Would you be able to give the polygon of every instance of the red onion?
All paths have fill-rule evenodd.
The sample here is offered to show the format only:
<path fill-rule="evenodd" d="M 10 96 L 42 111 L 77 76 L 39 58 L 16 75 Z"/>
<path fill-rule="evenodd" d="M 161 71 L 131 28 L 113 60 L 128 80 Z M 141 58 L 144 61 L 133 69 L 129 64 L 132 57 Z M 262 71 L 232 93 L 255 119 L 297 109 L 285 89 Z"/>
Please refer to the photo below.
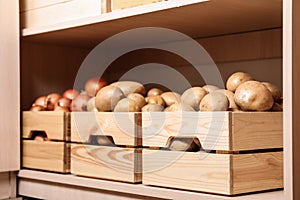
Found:
<path fill-rule="evenodd" d="M 45 108 L 39 105 L 33 105 L 30 109 L 30 111 L 36 112 L 37 111 L 44 111 L 45 109 Z"/>
<path fill-rule="evenodd" d="M 44 108 L 48 107 L 47 106 L 46 96 L 41 96 L 39 97 L 35 100 L 35 101 L 32 106 L 40 106 Z"/>
<path fill-rule="evenodd" d="M 81 94 L 74 99 L 71 104 L 70 109 L 72 111 L 87 111 L 87 103 L 90 98 L 89 96 L 83 93 Z"/>
<path fill-rule="evenodd" d="M 57 93 L 50 93 L 46 98 L 47 105 L 47 109 L 50 110 L 54 110 L 55 105 L 61 97 L 61 95 Z"/>
<path fill-rule="evenodd" d="M 63 97 L 64 97 L 71 100 L 75 99 L 79 94 L 79 92 L 77 90 L 73 89 L 69 89 L 67 90 L 63 93 Z"/>
<path fill-rule="evenodd" d="M 100 89 L 109 84 L 107 82 L 105 79 L 101 78 L 94 78 L 96 77 L 89 79 L 85 84 L 85 91 L 86 91 L 88 95 L 93 96 L 95 96 Z"/>
<path fill-rule="evenodd" d="M 71 100 L 67 98 L 63 97 L 62 98 L 61 97 L 55 105 L 55 109 L 57 107 L 64 107 L 69 108 L 71 103 Z"/>

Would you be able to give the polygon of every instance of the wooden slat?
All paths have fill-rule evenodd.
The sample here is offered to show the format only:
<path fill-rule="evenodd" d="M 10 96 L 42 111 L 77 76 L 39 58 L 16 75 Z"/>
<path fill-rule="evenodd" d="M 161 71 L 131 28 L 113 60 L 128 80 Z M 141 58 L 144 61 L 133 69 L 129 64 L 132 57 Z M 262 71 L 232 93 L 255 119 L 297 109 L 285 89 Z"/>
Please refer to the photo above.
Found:
<path fill-rule="evenodd" d="M 123 148 L 115 147 L 99 146 L 85 145 L 71 144 L 71 173 L 77 175 L 114 180 L 136 183 L 134 182 L 141 182 L 141 177 L 139 174 L 142 172 L 137 170 L 141 169 L 135 165 L 141 165 L 141 151 L 142 150 L 136 150 L 133 148 Z M 140 163 L 135 163 L 139 161 Z M 139 157 L 139 159 L 135 158 Z"/>
<path fill-rule="evenodd" d="M 71 0 L 20 0 L 20 12 L 36 9 L 49 6 L 70 1 L 73 1 Z"/>
<path fill-rule="evenodd" d="M 117 10 L 129 8 L 135 7 L 147 4 L 149 4 L 159 2 L 164 0 L 108 0 L 111 1 L 111 9 L 112 11 Z"/>
<path fill-rule="evenodd" d="M 143 183 L 147 185 L 152 185 L 199 191 L 223 194 L 230 194 L 230 155 L 213 154 L 194 152 L 159 151 L 153 150 L 143 150 Z"/>
<path fill-rule="evenodd" d="M 96 113 L 92 112 L 71 112 L 71 141 L 78 142 L 88 142 L 90 135 L 105 135 L 112 136 L 116 145 L 121 145 L 140 146 L 142 141 L 141 136 L 141 127 L 139 126 L 140 122 L 134 121 L 138 119 L 141 122 L 141 117 L 136 117 L 141 113 L 131 113 L 123 112 L 125 113 L 105 112 L 98 112 Z"/>
<path fill-rule="evenodd" d="M 20 58 L 19 50 L 20 52 L 19 43 L 19 6 L 17 0 L 6 1 L 4 0 L 0 0 L 0 26 L 2 27 L 0 33 L 0 82 L 1 88 L 4 93 L 1 95 L 0 102 L 0 108 L 1 112 L 0 117 L 0 141 L 3 141 L 0 148 L 0 172 L 7 171 L 12 171 L 20 169 L 20 121 Z"/>
<path fill-rule="evenodd" d="M 26 28 L 41 27 L 66 21 L 80 18 L 93 16 L 101 14 L 101 0 L 73 0 L 71 1 L 65 1 L 59 2 L 50 6 L 44 7 L 26 11 L 21 13 L 21 27 Z"/>
<path fill-rule="evenodd" d="M 67 165 L 67 160 L 65 160 L 65 152 L 66 144 L 63 142 L 39 142 L 31 140 L 23 140 L 23 155 L 22 159 L 23 163 L 22 162 L 23 167 L 28 168 L 44 170 L 58 172 L 69 172 L 70 169 L 67 169 L 68 163 Z"/>
<path fill-rule="evenodd" d="M 279 152 L 260 153 L 252 154 L 248 154 L 232 155 L 232 173 L 233 183 L 232 194 L 236 194 L 252 192 L 272 189 L 283 188 L 283 151 Z"/>
<path fill-rule="evenodd" d="M 64 140 L 69 138 L 65 137 L 69 134 L 67 134 L 68 128 L 67 128 L 69 121 L 69 120 L 66 116 L 67 114 L 63 112 L 46 111 L 38 112 L 24 111 L 23 114 L 23 138 L 29 138 L 31 135 L 31 131 L 45 131 L 49 139 L 60 140 Z"/>
<path fill-rule="evenodd" d="M 0 199 L 8 199 L 10 196 L 10 183 L 9 172 L 1 172 L 0 175 Z"/>
<path fill-rule="evenodd" d="M 232 112 L 232 151 L 260 149 L 273 148 L 283 148 L 283 119 L 282 112 L 248 112 L 238 113 Z"/>

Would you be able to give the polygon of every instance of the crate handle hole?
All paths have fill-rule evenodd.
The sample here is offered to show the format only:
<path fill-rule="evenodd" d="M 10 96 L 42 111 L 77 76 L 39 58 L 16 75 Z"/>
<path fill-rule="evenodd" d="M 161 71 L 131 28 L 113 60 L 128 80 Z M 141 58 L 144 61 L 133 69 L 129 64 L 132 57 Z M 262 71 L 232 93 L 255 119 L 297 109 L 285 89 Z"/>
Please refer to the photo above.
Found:
<path fill-rule="evenodd" d="M 167 149 L 171 150 L 172 151 L 180 151 L 193 152 L 197 152 L 201 150 L 201 145 L 200 140 L 196 137 L 190 137 L 174 136 L 170 136 L 166 144 Z"/>
<path fill-rule="evenodd" d="M 108 135 L 90 135 L 88 142 L 88 143 L 92 145 L 109 146 L 115 146 L 115 143 L 113 137 Z"/>
<path fill-rule="evenodd" d="M 40 141 L 49 141 L 49 139 L 45 131 L 35 130 L 34 130 L 30 132 L 30 138 L 31 140 Z"/>

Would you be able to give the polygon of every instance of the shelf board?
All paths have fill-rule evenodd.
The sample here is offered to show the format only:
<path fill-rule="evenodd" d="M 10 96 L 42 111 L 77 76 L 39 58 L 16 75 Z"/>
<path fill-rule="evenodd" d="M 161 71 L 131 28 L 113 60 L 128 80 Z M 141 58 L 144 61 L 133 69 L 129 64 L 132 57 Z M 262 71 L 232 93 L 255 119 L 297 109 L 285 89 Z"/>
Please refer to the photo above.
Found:
<path fill-rule="evenodd" d="M 42 42 L 62 44 L 77 46 L 94 46 L 108 37 L 123 31 L 135 28 L 144 27 L 161 27 L 176 30 L 195 38 L 212 36 L 251 31 L 282 27 L 282 0 L 252 0 L 248 1 L 234 0 L 174 0 L 170 0 L 133 8 L 115 11 L 90 17 L 68 21 L 52 25 L 40 27 L 23 29 L 22 32 L 23 39 L 36 42 Z"/>
<path fill-rule="evenodd" d="M 253 194 L 246 195 L 242 196 L 230 197 L 189 191 L 177 190 L 170 189 L 150 186 L 146 186 L 141 184 L 132 184 L 112 181 L 88 178 L 71 175 L 70 174 L 66 175 L 59 174 L 32 170 L 21 170 L 18 175 L 19 179 L 19 190 L 21 195 L 30 195 L 34 197 L 38 197 L 34 193 L 36 192 L 51 191 L 51 186 L 53 183 L 61 185 L 62 190 L 62 194 L 59 194 L 59 191 L 56 191 L 58 196 L 68 195 L 65 189 L 66 188 L 74 186 L 78 189 L 81 188 L 87 188 L 97 190 L 121 193 L 159 198 L 174 199 L 193 199 L 216 200 L 227 200 L 231 199 L 238 200 L 254 199 L 259 200 L 271 199 L 275 200 L 284 199 L 285 195 L 284 191 L 276 191 Z M 38 184 L 39 191 L 35 191 L 31 188 Z"/>

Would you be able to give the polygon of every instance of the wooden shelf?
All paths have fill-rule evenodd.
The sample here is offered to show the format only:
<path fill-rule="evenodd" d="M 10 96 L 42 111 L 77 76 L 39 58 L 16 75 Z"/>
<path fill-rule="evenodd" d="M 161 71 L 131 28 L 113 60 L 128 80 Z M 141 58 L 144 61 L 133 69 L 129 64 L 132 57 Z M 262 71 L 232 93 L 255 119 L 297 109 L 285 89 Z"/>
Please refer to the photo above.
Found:
<path fill-rule="evenodd" d="M 63 195 L 72 199 L 74 199 L 74 191 L 80 188 L 86 191 L 94 191 L 98 196 L 98 200 L 102 194 L 113 193 L 121 193 L 124 195 L 135 195 L 141 197 L 143 196 L 155 198 L 170 199 L 186 199 L 221 200 L 227 200 L 231 199 L 238 200 L 245 200 L 252 199 L 261 200 L 270 199 L 275 200 L 284 199 L 284 191 L 276 191 L 253 194 L 241 196 L 231 197 L 189 191 L 179 190 L 175 190 L 164 188 L 148 186 L 145 186 L 141 184 L 133 184 L 118 182 L 74 176 L 75 175 L 66 175 L 30 170 L 21 170 L 18 175 L 19 179 L 19 194 L 22 195 L 45 199 L 57 199 Z M 82 194 L 82 196 L 76 196 L 77 199 L 88 199 L 88 194 Z"/>
<path fill-rule="evenodd" d="M 282 27 L 282 0 L 253 0 L 249 1 L 231 0 L 184 0 L 171 0 L 169 1 L 161 2 L 133 8 L 111 12 L 92 17 L 84 18 L 42 27 L 24 29 L 22 32 L 23 39 L 36 42 L 40 42 L 78 46 L 92 46 L 102 41 L 106 38 L 113 35 L 126 30 L 141 27 L 161 27 L 168 28 L 182 32 L 194 38 L 213 36 L 233 33 L 246 32 L 273 28 Z"/>

